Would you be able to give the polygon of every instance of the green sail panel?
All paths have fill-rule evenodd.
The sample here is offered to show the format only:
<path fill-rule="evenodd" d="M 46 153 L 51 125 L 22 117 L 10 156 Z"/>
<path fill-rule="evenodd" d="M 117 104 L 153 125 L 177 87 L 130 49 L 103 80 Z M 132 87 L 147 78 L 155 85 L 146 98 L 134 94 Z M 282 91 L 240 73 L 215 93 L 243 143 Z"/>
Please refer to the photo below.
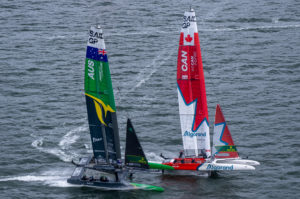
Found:
<path fill-rule="evenodd" d="M 125 164 L 130 167 L 134 167 L 143 168 L 149 169 L 149 167 L 147 159 L 141 146 L 134 129 L 130 119 L 128 119 L 127 122 L 126 142 L 125 155 Z"/>
<path fill-rule="evenodd" d="M 104 161 L 108 163 L 114 162 L 121 158 L 120 149 L 120 145 L 118 128 L 115 103 L 109 67 L 102 30 L 99 26 L 97 27 L 92 26 L 89 32 L 85 64 L 85 92 L 87 109 L 90 132 L 94 156 L 98 161 Z"/>

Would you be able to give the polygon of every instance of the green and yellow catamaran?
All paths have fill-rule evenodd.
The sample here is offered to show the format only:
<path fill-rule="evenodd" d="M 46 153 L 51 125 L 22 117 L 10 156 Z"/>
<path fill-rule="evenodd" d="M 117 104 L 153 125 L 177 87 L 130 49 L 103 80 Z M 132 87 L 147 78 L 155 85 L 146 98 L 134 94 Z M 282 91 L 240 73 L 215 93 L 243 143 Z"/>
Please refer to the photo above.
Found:
<path fill-rule="evenodd" d="M 84 186 L 89 186 L 107 190 L 119 190 L 138 189 L 158 191 L 163 191 L 163 188 L 155 186 L 128 182 L 126 179 L 129 173 L 132 173 L 133 170 L 147 170 L 152 168 L 156 169 L 160 167 L 159 165 L 148 163 L 145 155 L 138 140 L 129 118 L 127 124 L 127 131 L 125 159 L 125 165 L 121 159 L 119 134 L 114 96 L 105 44 L 101 27 L 99 25 L 90 27 L 85 64 L 85 93 L 89 126 L 93 151 L 93 156 L 81 158 L 79 163 L 74 163 L 76 167 L 71 177 L 67 180 L 69 183 Z"/>

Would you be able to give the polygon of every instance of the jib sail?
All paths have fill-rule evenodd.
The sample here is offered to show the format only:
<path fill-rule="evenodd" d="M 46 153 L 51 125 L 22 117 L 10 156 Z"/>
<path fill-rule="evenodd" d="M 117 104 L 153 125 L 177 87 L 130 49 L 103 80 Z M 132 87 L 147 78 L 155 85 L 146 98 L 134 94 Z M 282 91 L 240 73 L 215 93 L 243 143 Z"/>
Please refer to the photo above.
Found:
<path fill-rule="evenodd" d="M 125 163 L 127 166 L 134 167 L 145 168 L 149 169 L 149 167 L 148 162 L 141 146 L 137 137 L 134 129 L 130 120 L 129 118 L 127 121 L 126 144 L 125 155 Z"/>
<path fill-rule="evenodd" d="M 216 107 L 215 122 L 214 126 L 213 145 L 213 153 L 215 158 L 238 158 L 239 156 L 236 147 L 234 143 L 230 132 L 225 120 L 225 118 L 222 112 L 220 105 L 218 104 Z"/>

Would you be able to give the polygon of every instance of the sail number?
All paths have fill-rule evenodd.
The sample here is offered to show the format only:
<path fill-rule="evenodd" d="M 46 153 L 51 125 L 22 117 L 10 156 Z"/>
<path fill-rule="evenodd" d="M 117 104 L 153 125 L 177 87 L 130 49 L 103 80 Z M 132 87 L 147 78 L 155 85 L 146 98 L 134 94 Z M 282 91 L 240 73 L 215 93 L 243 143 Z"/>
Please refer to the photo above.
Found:
<path fill-rule="evenodd" d="M 90 78 L 94 80 L 94 70 L 95 72 L 94 67 L 94 61 L 90 60 L 88 60 L 88 75 Z"/>
<path fill-rule="evenodd" d="M 181 64 L 182 62 L 181 69 L 183 71 L 187 71 L 188 70 L 187 59 L 187 52 L 182 50 L 181 53 Z"/>

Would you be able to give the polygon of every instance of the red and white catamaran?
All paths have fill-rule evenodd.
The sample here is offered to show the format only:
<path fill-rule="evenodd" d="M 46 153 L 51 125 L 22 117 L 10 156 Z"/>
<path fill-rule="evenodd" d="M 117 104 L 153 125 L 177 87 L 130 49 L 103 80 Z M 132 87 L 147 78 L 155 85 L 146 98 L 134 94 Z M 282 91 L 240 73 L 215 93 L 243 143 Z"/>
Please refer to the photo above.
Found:
<path fill-rule="evenodd" d="M 163 164 L 171 166 L 176 170 L 185 170 L 204 171 L 208 173 L 212 171 L 227 170 L 254 170 L 253 165 L 259 165 L 258 162 L 250 160 L 243 160 L 239 157 L 219 105 L 217 107 L 215 123 L 215 128 L 213 154 L 211 154 L 209 123 L 205 85 L 205 83 L 198 32 L 195 13 L 192 9 L 184 13 L 184 21 L 181 29 L 178 53 L 177 68 L 177 86 L 181 128 L 184 149 L 180 154 L 178 158 L 166 159 Z"/>

